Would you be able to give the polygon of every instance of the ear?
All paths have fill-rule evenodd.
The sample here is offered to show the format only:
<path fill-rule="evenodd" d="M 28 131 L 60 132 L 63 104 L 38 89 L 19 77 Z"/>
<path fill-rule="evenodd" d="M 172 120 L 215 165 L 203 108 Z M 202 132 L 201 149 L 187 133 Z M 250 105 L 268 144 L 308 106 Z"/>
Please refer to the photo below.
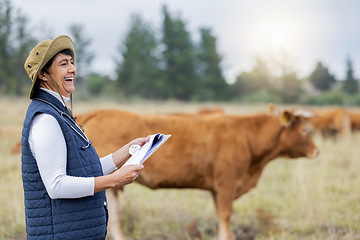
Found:
<path fill-rule="evenodd" d="M 269 103 L 268 106 L 269 111 L 270 115 L 275 115 L 275 116 L 280 114 L 280 111 L 279 110 L 276 106 L 271 103 Z"/>
<path fill-rule="evenodd" d="M 286 111 L 281 112 L 279 118 L 281 125 L 285 126 L 283 127 L 287 127 L 291 126 L 293 120 L 291 112 L 284 110 Z"/>
<path fill-rule="evenodd" d="M 47 79 L 44 71 L 41 71 L 39 72 L 37 77 L 42 80 L 45 81 L 47 81 Z"/>

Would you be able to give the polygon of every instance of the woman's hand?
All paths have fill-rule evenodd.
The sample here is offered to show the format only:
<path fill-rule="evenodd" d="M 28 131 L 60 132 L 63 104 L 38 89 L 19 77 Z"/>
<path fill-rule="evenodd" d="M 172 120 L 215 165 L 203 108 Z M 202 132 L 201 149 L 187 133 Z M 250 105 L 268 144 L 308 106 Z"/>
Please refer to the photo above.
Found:
<path fill-rule="evenodd" d="M 138 145 L 142 146 L 143 145 L 147 142 L 149 141 L 150 137 L 151 136 L 146 136 L 148 137 L 138 138 L 133 140 L 129 143 L 125 145 L 127 148 L 128 151 L 129 149 L 132 145 Z"/>
<path fill-rule="evenodd" d="M 144 168 L 144 166 L 142 165 L 129 165 L 121 168 L 117 170 L 111 174 L 105 176 L 95 177 L 95 184 L 94 193 L 105 190 L 112 187 L 121 187 L 128 184 L 133 183 L 134 181 L 140 173 Z"/>
<path fill-rule="evenodd" d="M 148 142 L 150 138 L 150 136 L 146 136 L 148 137 L 138 138 L 137 138 L 133 140 L 112 154 L 113 159 L 114 163 L 117 167 L 121 165 L 126 160 L 131 156 L 129 152 L 129 148 L 133 145 L 139 145 L 141 146 Z"/>
<path fill-rule="evenodd" d="M 120 187 L 124 185 L 132 183 L 137 178 L 140 173 L 144 168 L 145 167 L 141 164 L 142 165 L 131 165 L 125 166 L 123 167 L 111 174 L 113 178 L 115 185 L 115 187 Z"/>

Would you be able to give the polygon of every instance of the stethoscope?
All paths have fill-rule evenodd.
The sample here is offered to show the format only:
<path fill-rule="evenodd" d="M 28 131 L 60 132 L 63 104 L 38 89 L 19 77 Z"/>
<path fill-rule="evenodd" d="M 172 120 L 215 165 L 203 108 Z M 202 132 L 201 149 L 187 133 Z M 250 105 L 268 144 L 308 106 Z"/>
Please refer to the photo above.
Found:
<path fill-rule="evenodd" d="M 83 139 L 87 142 L 87 144 L 86 146 L 82 146 L 81 149 L 84 150 L 88 148 L 92 143 L 88 138 L 85 133 L 84 131 L 81 133 L 69 123 L 66 119 L 70 120 L 74 125 L 78 126 L 78 123 L 70 116 L 64 112 L 63 112 L 60 110 L 55 106 L 51 103 L 43 99 L 38 98 L 34 98 L 34 100 L 38 100 L 50 105 L 52 107 L 64 118 L 67 125 L 71 128 Z M 79 127 L 80 129 L 80 126 Z"/>

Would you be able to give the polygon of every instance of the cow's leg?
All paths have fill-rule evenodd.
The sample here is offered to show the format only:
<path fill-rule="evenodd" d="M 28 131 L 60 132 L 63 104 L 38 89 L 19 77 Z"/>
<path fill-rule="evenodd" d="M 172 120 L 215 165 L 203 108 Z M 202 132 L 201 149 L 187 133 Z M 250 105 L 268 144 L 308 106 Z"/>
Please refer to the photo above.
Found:
<path fill-rule="evenodd" d="M 230 230 L 230 220 L 232 212 L 232 202 L 233 200 L 231 192 L 227 191 L 221 191 L 221 190 L 213 194 L 213 198 L 215 203 L 216 212 L 218 220 L 218 240 L 232 240 L 233 236 Z"/>
<path fill-rule="evenodd" d="M 118 190 L 114 188 L 115 189 L 111 189 L 107 190 L 107 195 L 109 214 L 109 236 L 110 234 L 112 240 L 124 240 L 126 239 L 120 227 L 120 223 L 119 218 L 120 212 L 118 198 Z"/>

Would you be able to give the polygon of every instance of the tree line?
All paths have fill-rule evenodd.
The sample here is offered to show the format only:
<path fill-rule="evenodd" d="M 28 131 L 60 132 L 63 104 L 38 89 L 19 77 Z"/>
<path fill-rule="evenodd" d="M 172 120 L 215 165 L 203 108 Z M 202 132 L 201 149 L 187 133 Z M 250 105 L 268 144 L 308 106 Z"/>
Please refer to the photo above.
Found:
<path fill-rule="evenodd" d="M 318 104 L 343 104 L 360 105 L 359 82 L 354 75 L 352 63 L 350 56 L 346 61 L 347 74 L 345 79 L 337 80 L 323 63 L 319 62 L 307 77 L 299 79 L 292 66 L 285 60 L 278 62 L 263 56 L 256 56 L 254 65 L 251 71 L 239 73 L 235 81 L 231 83 L 225 79 L 222 67 L 222 57 L 217 48 L 217 40 L 210 28 L 203 27 L 199 29 L 199 41 L 194 41 L 184 19 L 179 15 L 171 14 L 166 5 L 162 5 L 162 24 L 159 32 L 154 27 L 142 19 L 141 15 L 136 14 L 132 15 L 128 30 L 124 38 L 120 40 L 116 50 L 117 58 L 115 59 L 116 69 L 114 76 L 105 75 L 92 71 L 90 67 L 95 56 L 89 49 L 92 42 L 91 38 L 87 37 L 83 26 L 75 24 L 69 26 L 70 35 L 74 41 L 76 54 L 76 64 L 78 71 L 76 87 L 81 96 L 110 96 L 123 99 L 152 99 L 161 100 L 172 99 L 184 101 L 228 101 Z M 0 91 L 2 95 L 19 96 L 24 96 L 28 94 L 31 82 L 22 66 L 30 50 L 39 40 L 32 36 L 27 17 L 11 6 L 10 0 L 0 0 Z M 279 70 L 274 73 L 273 69 Z"/>

